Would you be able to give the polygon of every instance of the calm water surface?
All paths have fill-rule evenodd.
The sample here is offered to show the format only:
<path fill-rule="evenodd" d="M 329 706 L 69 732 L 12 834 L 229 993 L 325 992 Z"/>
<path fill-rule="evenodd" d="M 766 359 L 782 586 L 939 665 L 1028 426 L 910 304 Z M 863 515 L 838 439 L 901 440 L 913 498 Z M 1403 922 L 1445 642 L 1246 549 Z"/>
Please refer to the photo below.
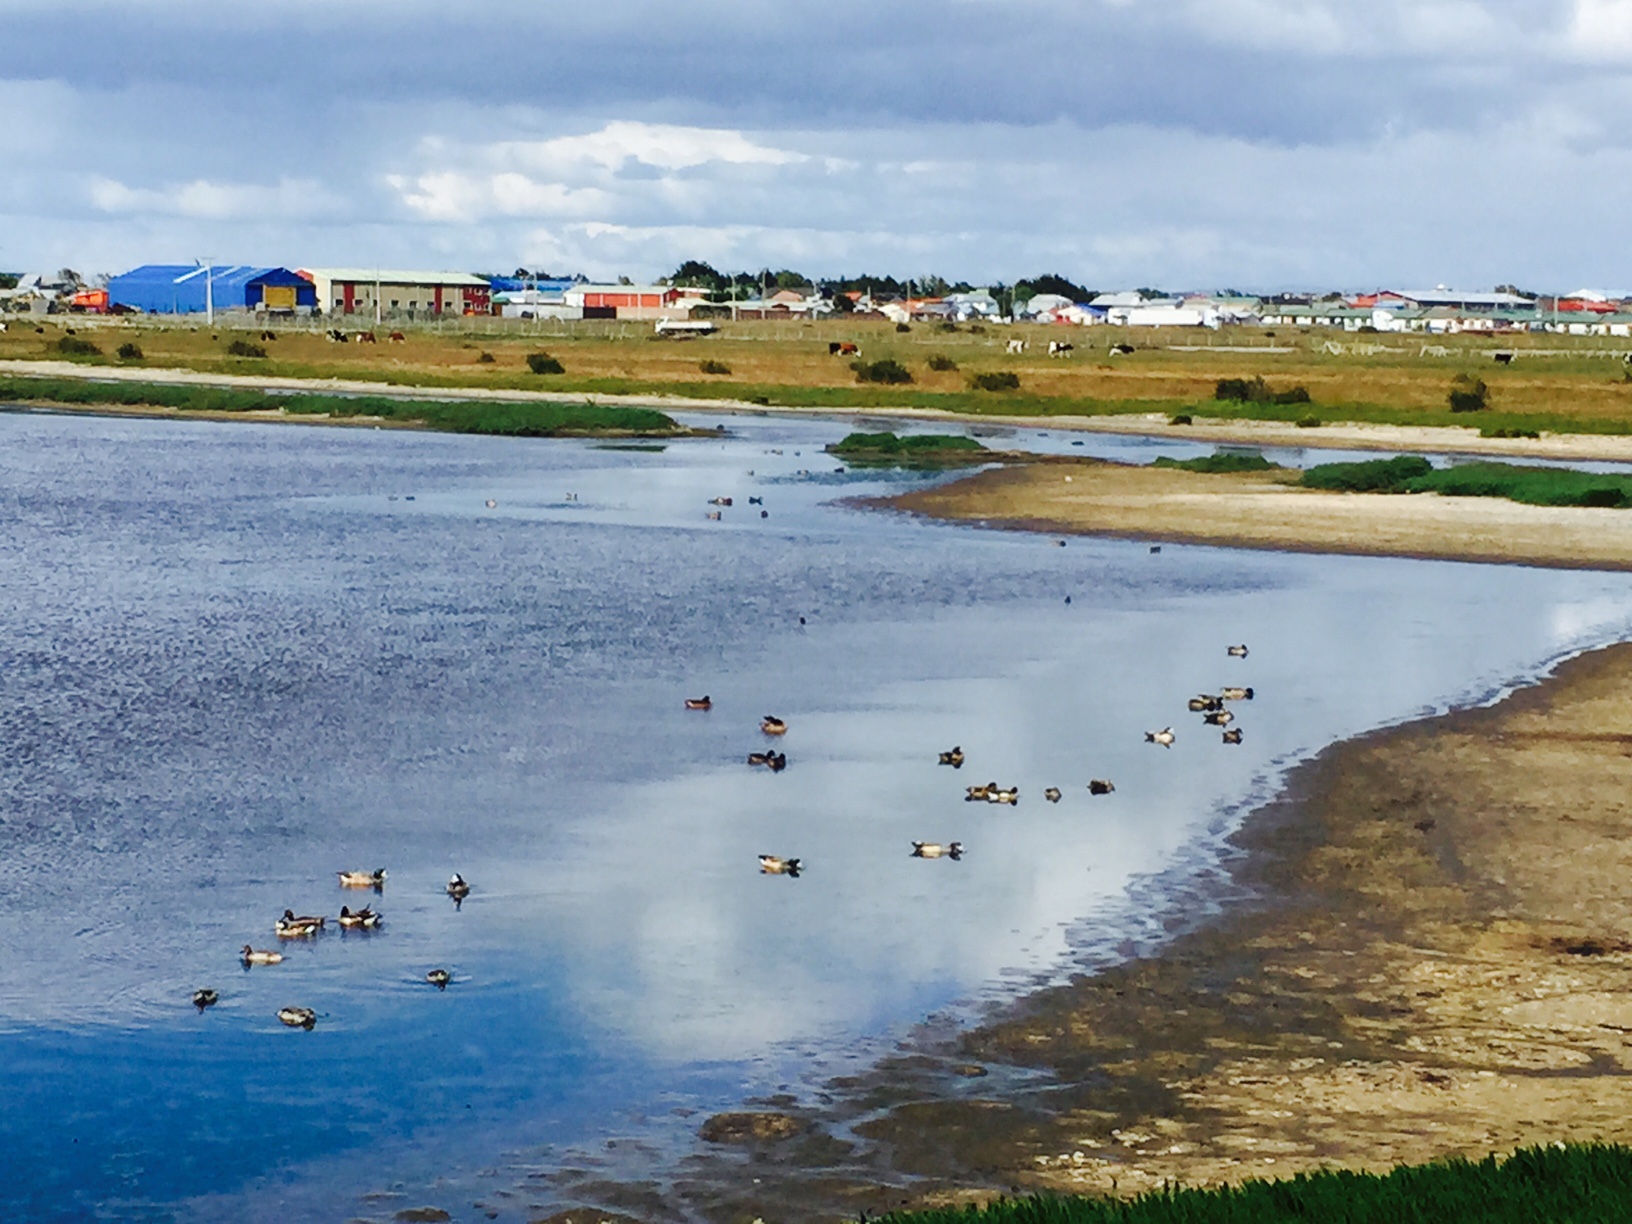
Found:
<path fill-rule="evenodd" d="M 1073 541 L 930 524 L 834 504 L 927 478 L 839 471 L 819 448 L 847 430 L 840 421 L 731 418 L 729 436 L 647 450 L 394 432 L 0 415 L 0 1167 L 0 1218 L 333 1220 L 435 1201 L 462 1218 L 525 1218 L 530 1199 L 489 1194 L 564 1152 L 636 1130 L 683 1143 L 702 1112 L 786 1083 L 955 1002 L 977 1000 L 1154 935 L 1142 897 L 1205 872 L 1220 838 L 1291 762 L 1351 733 L 1497 692 L 1572 651 L 1624 635 L 1632 615 L 1632 580 L 1620 575 Z M 336 868 L 389 868 L 382 930 L 285 947 L 285 964 L 243 971 L 236 949 L 271 946 L 281 910 L 337 914 Z M 1235 748 L 1183 709 L 1190 694 L 1234 683 L 1254 686 Z M 781 776 L 745 766 L 762 713 L 789 719 Z M 1074 453 L 1190 455 L 1201 447 L 1104 437 Z M 1017 809 L 963 803 L 963 787 L 990 779 L 1022 788 Z M 910 859 L 911 840 L 963 841 L 962 862 Z M 801 879 L 759 876 L 760 852 L 802 857 Z M 312 1033 L 283 1029 L 274 1015 L 286 1003 L 317 1009 Z M 456 869 L 476 890 L 458 910 L 441 891 Z M 187 1000 L 200 985 L 220 990 L 220 1004 L 198 1015 Z M 969 756 L 961 773 L 934 764 L 956 742 Z M 1173 724 L 1172 750 L 1144 744 L 1142 732 Z M 435 965 L 455 975 L 446 993 L 422 982 Z M 1088 778 L 1113 778 L 1116 794 L 1090 800 Z M 704 517 L 714 495 L 736 499 L 718 523 Z M 689 714 L 680 699 L 707 692 L 715 709 Z M 1055 450 L 1071 436 L 1014 439 Z"/>

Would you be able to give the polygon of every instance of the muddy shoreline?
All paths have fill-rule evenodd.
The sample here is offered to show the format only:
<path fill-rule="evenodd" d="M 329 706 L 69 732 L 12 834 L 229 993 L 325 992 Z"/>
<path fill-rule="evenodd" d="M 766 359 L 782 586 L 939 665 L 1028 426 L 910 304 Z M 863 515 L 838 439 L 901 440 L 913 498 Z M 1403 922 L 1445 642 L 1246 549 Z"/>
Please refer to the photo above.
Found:
<path fill-rule="evenodd" d="M 563 1208 L 568 1202 L 635 1220 L 841 1220 L 902 1206 L 970 1202 L 1019 1191 L 1130 1194 L 1166 1183 L 1215 1184 L 1331 1166 L 1377 1169 L 1454 1154 L 1476 1156 L 1554 1140 L 1632 1140 L 1632 935 L 1622 882 L 1632 854 L 1632 643 L 1581 655 L 1493 706 L 1457 711 L 1338 743 L 1292 771 L 1280 797 L 1252 814 L 1229 840 L 1223 913 L 1203 919 L 1178 900 L 1164 917 L 1175 936 L 1160 952 L 1024 996 L 964 1031 L 927 1024 L 864 1074 L 829 1080 L 814 1096 L 745 1102 L 742 1115 L 703 1121 L 694 1153 L 673 1169 L 566 1168 L 531 1182 L 541 1219 L 602 1218 Z"/>

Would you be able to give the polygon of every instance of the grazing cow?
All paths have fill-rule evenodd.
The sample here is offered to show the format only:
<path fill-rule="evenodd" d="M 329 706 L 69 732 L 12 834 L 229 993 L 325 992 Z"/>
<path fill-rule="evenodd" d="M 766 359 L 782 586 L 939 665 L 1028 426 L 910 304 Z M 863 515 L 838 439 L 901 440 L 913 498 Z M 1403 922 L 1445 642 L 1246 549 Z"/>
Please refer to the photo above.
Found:
<path fill-rule="evenodd" d="M 346 343 L 349 339 L 345 332 L 338 329 L 331 329 L 327 332 L 326 337 L 330 342 L 337 343 Z"/>
<path fill-rule="evenodd" d="M 1111 356 L 1129 355 L 1135 352 L 1134 346 L 1124 343 L 1119 343 L 1111 346 L 1109 352 Z"/>
<path fill-rule="evenodd" d="M 1510 365 L 1514 359 L 1515 355 L 1512 351 L 1498 351 L 1493 354 L 1493 359 L 1497 364 Z"/>
<path fill-rule="evenodd" d="M 398 343 L 405 341 L 405 334 L 399 331 L 392 331 L 388 337 L 391 342 Z"/>
<path fill-rule="evenodd" d="M 0 320 L 0 334 L 8 330 L 8 325 L 4 322 Z"/>
<path fill-rule="evenodd" d="M 843 356 L 860 356 L 860 349 L 859 345 L 853 342 L 841 342 L 838 347 L 838 355 Z"/>
<path fill-rule="evenodd" d="M 373 344 L 378 342 L 375 334 L 371 331 L 356 332 L 356 342 Z"/>
<path fill-rule="evenodd" d="M 276 333 L 270 330 L 263 330 L 260 334 L 261 341 L 275 341 L 277 337 Z"/>
<path fill-rule="evenodd" d="M 1048 356 L 1053 357 L 1069 357 L 1074 350 L 1074 345 L 1069 342 L 1050 340 L 1048 347 Z"/>
<path fill-rule="evenodd" d="M 1006 345 L 1006 353 L 1012 355 L 1018 355 L 1023 353 L 1027 343 L 1021 339 L 1010 339 Z"/>

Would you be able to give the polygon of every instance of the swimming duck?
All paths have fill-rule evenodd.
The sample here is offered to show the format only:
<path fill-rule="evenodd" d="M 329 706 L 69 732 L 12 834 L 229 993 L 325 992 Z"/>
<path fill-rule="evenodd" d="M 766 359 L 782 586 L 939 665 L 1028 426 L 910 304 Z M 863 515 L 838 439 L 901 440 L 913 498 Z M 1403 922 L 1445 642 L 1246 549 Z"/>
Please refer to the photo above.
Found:
<path fill-rule="evenodd" d="M 748 499 L 748 505 L 763 505 L 763 497 L 757 496 L 750 496 Z"/>
<path fill-rule="evenodd" d="M 787 762 L 787 758 L 785 753 L 773 753 L 768 754 L 766 764 L 773 773 L 782 771 L 786 768 Z"/>
<path fill-rule="evenodd" d="M 218 1002 L 219 996 L 215 989 L 203 988 L 194 992 L 192 996 L 192 1004 L 201 1012 Z"/>
<path fill-rule="evenodd" d="M 426 981 L 441 990 L 445 990 L 452 978 L 448 970 L 438 968 L 430 971 L 426 974 Z"/>
<path fill-rule="evenodd" d="M 343 905 L 338 920 L 342 927 L 357 929 L 372 929 L 379 924 L 381 916 L 368 907 L 353 912 Z"/>
<path fill-rule="evenodd" d="M 1252 700 L 1254 696 L 1254 690 L 1250 687 L 1225 687 L 1220 690 L 1220 694 L 1223 699 L 1229 701 Z"/>
<path fill-rule="evenodd" d="M 446 886 L 446 893 L 457 901 L 461 901 L 468 896 L 471 890 L 469 884 L 456 872 Z"/>
<path fill-rule="evenodd" d="M 1145 742 L 1156 743 L 1166 747 L 1171 747 L 1176 738 L 1170 726 L 1159 731 L 1145 733 Z"/>
<path fill-rule="evenodd" d="M 760 729 L 764 734 L 778 736 L 785 734 L 787 730 L 787 723 L 779 717 L 768 715 L 762 718 Z"/>
<path fill-rule="evenodd" d="M 485 503 L 486 508 L 491 509 L 496 508 L 497 504 L 497 500 L 489 498 Z"/>
<path fill-rule="evenodd" d="M 1204 712 L 1217 710 L 1222 708 L 1223 697 L 1203 694 L 1192 698 L 1188 701 L 1188 709 L 1193 712 Z"/>
<path fill-rule="evenodd" d="M 1235 716 L 1232 712 L 1226 709 L 1222 709 L 1205 714 L 1203 719 L 1205 723 L 1222 727 L 1227 726 L 1229 722 L 1233 721 Z"/>
<path fill-rule="evenodd" d="M 1232 645 L 1227 647 L 1227 654 L 1229 657 L 1246 658 L 1249 652 L 1246 644 Z"/>
<path fill-rule="evenodd" d="M 722 518 L 722 512 L 717 510 L 713 511 L 707 512 L 705 518 L 711 521 L 720 521 Z"/>
<path fill-rule="evenodd" d="M 315 1027 L 316 1015 L 312 1009 L 304 1007 L 285 1007 L 280 1009 L 277 1014 L 279 1020 L 284 1024 L 290 1027 L 298 1027 L 310 1030 Z"/>
<path fill-rule="evenodd" d="M 387 876 L 386 870 L 382 868 L 372 872 L 362 871 L 338 871 L 339 885 L 344 888 L 371 888 L 377 891 L 381 891 Z"/>
<path fill-rule="evenodd" d="M 730 497 L 715 497 L 710 499 L 708 504 L 716 506 L 729 507 L 733 506 L 733 499 Z"/>
<path fill-rule="evenodd" d="M 712 707 L 712 702 L 710 696 L 704 695 L 703 697 L 694 699 L 689 698 L 684 700 L 684 705 L 687 710 L 709 711 Z"/>
<path fill-rule="evenodd" d="M 995 788 L 989 789 L 987 797 L 989 803 L 1017 806 L 1019 790 L 1017 786 L 1005 789 Z"/>
<path fill-rule="evenodd" d="M 962 842 L 954 842 L 946 844 L 921 842 L 911 842 L 913 848 L 911 856 L 928 859 L 946 857 L 955 860 L 961 859 L 963 852 Z"/>
<path fill-rule="evenodd" d="M 949 765 L 955 768 L 961 768 L 965 758 L 960 746 L 956 746 L 951 750 L 938 753 L 938 763 L 942 765 Z"/>
<path fill-rule="evenodd" d="M 752 752 L 748 754 L 747 763 L 751 766 L 764 766 L 769 765 L 771 758 L 774 754 L 767 752 Z"/>
<path fill-rule="evenodd" d="M 1051 803 L 1058 803 L 1062 797 L 1062 793 L 1060 789 L 1056 787 L 1047 787 L 1043 793 L 1046 800 Z"/>
<path fill-rule="evenodd" d="M 987 801 L 992 791 L 996 789 L 996 782 L 990 782 L 984 785 L 966 787 L 966 801 Z"/>
<path fill-rule="evenodd" d="M 801 871 L 801 860 L 797 858 L 790 858 L 786 859 L 772 855 L 762 854 L 757 857 L 762 874 L 786 875 L 797 878 Z"/>
<path fill-rule="evenodd" d="M 1105 795 L 1115 791 L 1114 785 L 1111 781 L 1102 779 L 1094 779 L 1087 785 L 1091 795 Z"/>
<path fill-rule="evenodd" d="M 1232 745 L 1238 745 L 1242 743 L 1242 730 L 1239 728 L 1229 730 L 1225 730 L 1222 735 L 1222 743 Z"/>
<path fill-rule="evenodd" d="M 241 959 L 246 967 L 253 965 L 273 965 L 281 963 L 284 958 L 280 952 L 269 950 L 257 950 L 246 944 L 241 952 Z"/>
<path fill-rule="evenodd" d="M 292 910 L 286 909 L 282 917 L 278 919 L 275 925 L 275 932 L 281 938 L 299 938 L 313 936 L 324 928 L 326 920 L 323 916 L 296 916 Z"/>

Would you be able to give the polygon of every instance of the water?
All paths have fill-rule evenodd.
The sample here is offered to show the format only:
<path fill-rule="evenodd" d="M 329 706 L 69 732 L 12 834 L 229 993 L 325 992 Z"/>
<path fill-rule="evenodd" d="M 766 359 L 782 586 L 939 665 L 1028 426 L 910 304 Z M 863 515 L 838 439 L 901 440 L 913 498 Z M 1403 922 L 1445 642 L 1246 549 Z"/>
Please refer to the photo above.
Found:
<path fill-rule="evenodd" d="M 643 1128 L 651 1142 L 684 1143 L 702 1112 L 807 1075 L 809 1068 L 959 1001 L 977 1000 L 1147 936 L 1149 881 L 1185 879 L 1287 765 L 1339 737 L 1496 692 L 1570 652 L 1624 635 L 1632 610 L 1628 576 L 1070 540 L 939 525 L 833 504 L 930 477 L 839 471 L 819 448 L 847 430 L 841 421 L 732 418 L 730 437 L 668 444 L 661 452 L 401 432 L 0 415 L 0 991 L 0 1215 L 33 1219 L 339 1219 L 373 1210 L 358 1194 L 383 1188 L 456 1211 L 564 1150 Z M 239 947 L 273 945 L 272 918 L 371 899 L 336 888 L 335 869 L 388 867 L 380 932 L 324 934 L 277 966 L 242 970 Z M 1233 749 L 1183 708 L 1189 695 L 1235 682 L 1255 687 Z M 788 718 L 788 771 L 776 777 L 743 764 L 767 712 Z M 963 787 L 990 779 L 1022 788 L 1018 809 L 963 803 Z M 911 840 L 964 841 L 962 862 L 910 859 Z M 799 880 L 758 875 L 760 852 L 802 857 Z M 273 1013 L 287 1003 L 317 1009 L 312 1033 L 283 1029 Z M 456 869 L 476 890 L 458 910 L 441 890 Z M 1173 724 L 1174 749 L 1146 745 L 1142 732 Z M 1125 452 L 1126 439 L 1090 439 L 1077 453 Z M 207 984 L 222 1002 L 202 1015 L 187 1000 Z M 961 772 L 934 764 L 956 742 L 969 756 Z M 445 993 L 423 983 L 433 965 L 454 973 Z M 1113 778 L 1115 795 L 1089 799 L 1088 778 Z M 704 518 L 714 495 L 734 497 L 719 523 Z M 688 713 L 680 699 L 707 692 L 715 709 Z"/>

